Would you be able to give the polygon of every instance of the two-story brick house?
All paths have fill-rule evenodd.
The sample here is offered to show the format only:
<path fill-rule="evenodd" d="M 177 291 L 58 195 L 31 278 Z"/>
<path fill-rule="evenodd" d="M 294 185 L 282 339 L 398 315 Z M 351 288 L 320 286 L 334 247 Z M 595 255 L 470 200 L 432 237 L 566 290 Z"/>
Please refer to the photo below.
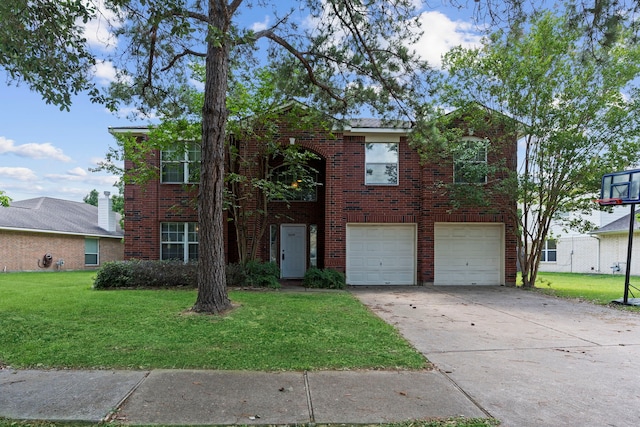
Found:
<path fill-rule="evenodd" d="M 260 244 L 258 258 L 278 263 L 283 279 L 301 278 L 309 267 L 332 268 L 345 272 L 349 285 L 410 285 L 432 283 L 439 285 L 514 284 L 516 280 L 516 244 L 515 201 L 496 196 L 490 209 L 476 207 L 453 209 L 438 183 L 456 180 L 453 159 L 435 164 L 421 164 L 420 155 L 407 143 L 408 127 L 390 127 L 375 119 L 351 120 L 348 126 L 330 133 L 319 131 L 289 132 L 284 129 L 278 134 L 281 144 L 295 144 L 318 155 L 311 166 L 317 173 L 317 186 L 301 200 L 269 202 L 268 228 Z M 134 185 L 125 185 L 125 258 L 148 259 L 180 258 L 186 260 L 197 258 L 197 214 L 193 207 L 196 190 L 185 191 L 184 183 L 188 182 L 191 168 L 197 164 L 200 154 L 195 150 L 185 154 L 184 160 L 178 164 L 166 160 L 161 152 L 148 158 L 161 172 L 161 178 L 142 187 Z M 516 167 L 516 135 L 500 151 L 486 150 L 478 154 L 477 162 L 491 162 L 506 159 L 510 168 Z M 225 231 L 225 249 L 228 262 L 236 261 L 233 222 L 229 221 Z M 148 131 L 143 128 L 110 128 L 111 133 L 130 133 L 143 139 Z M 474 134 L 469 140 L 491 141 L 490 135 Z"/>

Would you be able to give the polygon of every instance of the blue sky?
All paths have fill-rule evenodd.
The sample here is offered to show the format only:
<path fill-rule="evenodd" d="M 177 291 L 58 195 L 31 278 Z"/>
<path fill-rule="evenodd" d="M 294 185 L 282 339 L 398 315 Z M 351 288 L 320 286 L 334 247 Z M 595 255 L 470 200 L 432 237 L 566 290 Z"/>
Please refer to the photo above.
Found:
<path fill-rule="evenodd" d="M 118 179 L 103 172 L 99 173 L 90 172 L 115 142 L 107 129 L 112 126 L 145 125 L 145 121 L 133 122 L 108 112 L 103 106 L 89 103 L 87 96 L 80 95 L 75 98 L 70 112 L 60 111 L 58 107 L 44 104 L 39 94 L 32 92 L 24 84 L 20 86 L 7 86 L 4 70 L 0 69 L 0 171 L 0 189 L 15 201 L 44 196 L 76 201 L 80 201 L 92 190 L 117 192 L 113 185 Z M 468 46 L 478 42 L 479 36 L 471 22 L 461 16 L 471 16 L 471 11 L 440 8 L 422 7 L 423 28 L 426 34 L 416 48 L 424 58 L 437 65 L 440 55 L 452 47 L 461 44 Z M 259 30 L 273 23 L 273 18 L 266 10 L 253 10 L 244 19 L 246 25 Z M 96 39 L 105 40 L 104 25 L 90 27 L 86 34 L 89 40 Z M 98 70 L 97 81 L 107 84 L 112 72 L 107 63 Z"/>

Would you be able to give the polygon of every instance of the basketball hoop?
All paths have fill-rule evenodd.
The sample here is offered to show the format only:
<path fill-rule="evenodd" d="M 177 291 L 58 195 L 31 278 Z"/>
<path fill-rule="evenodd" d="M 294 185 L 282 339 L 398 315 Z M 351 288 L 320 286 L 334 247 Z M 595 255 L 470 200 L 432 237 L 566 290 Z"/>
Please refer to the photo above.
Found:
<path fill-rule="evenodd" d="M 605 199 L 597 199 L 596 201 L 599 205 L 603 206 L 612 205 L 622 205 L 624 201 L 620 198 L 607 198 Z"/>

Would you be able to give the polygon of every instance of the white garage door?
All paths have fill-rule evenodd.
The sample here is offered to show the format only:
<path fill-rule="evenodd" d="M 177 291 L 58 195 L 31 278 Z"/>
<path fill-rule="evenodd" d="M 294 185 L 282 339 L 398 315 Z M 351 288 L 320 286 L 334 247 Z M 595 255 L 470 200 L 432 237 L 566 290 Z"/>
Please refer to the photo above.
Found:
<path fill-rule="evenodd" d="M 416 228 L 414 224 L 390 225 L 371 225 L 347 224 L 347 251 L 346 280 L 348 285 L 415 285 L 416 257 Z"/>
<path fill-rule="evenodd" d="M 499 285 L 504 284 L 504 228 L 502 224 L 460 224 L 440 223 L 435 225 L 435 285 Z"/>

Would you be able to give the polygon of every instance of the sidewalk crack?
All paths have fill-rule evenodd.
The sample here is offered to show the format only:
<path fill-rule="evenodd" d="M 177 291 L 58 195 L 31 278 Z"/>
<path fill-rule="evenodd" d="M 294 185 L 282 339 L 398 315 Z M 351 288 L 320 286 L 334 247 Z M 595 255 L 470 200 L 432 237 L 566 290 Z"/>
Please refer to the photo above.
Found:
<path fill-rule="evenodd" d="M 310 389 L 308 377 L 308 371 L 304 371 L 303 375 L 304 381 L 304 385 L 306 393 L 307 402 L 309 414 L 310 423 L 315 425 L 315 418 Z"/>

